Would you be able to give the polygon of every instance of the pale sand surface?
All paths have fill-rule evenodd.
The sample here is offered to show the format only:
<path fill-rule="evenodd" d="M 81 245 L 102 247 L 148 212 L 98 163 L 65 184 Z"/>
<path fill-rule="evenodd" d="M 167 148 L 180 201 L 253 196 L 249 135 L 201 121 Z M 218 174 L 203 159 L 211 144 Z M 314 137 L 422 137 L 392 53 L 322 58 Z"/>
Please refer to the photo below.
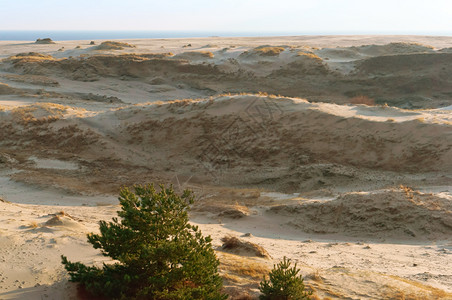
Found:
<path fill-rule="evenodd" d="M 250 275 L 242 270 L 266 270 L 285 256 L 297 261 L 308 285 L 319 299 L 452 299 L 452 59 L 452 38 L 416 36 L 305 36 L 301 37 L 123 40 L 137 47 L 120 50 L 97 50 L 87 41 L 68 41 L 45 45 L 28 42 L 0 42 L 0 111 L 0 199 L 0 295 L 0 299 L 77 299 L 76 287 L 70 283 L 61 263 L 60 255 L 89 264 L 101 264 L 105 259 L 86 240 L 86 234 L 98 230 L 98 220 L 111 220 L 118 209 L 117 194 L 120 186 L 151 182 L 173 183 L 177 190 L 193 189 L 198 198 L 191 212 L 191 221 L 212 237 L 219 258 L 227 292 L 236 297 L 246 294 L 256 297 L 263 271 Z M 263 247 L 272 259 L 257 258 L 247 253 L 229 254 L 220 249 L 224 235 L 234 235 Z M 349 104 L 356 94 L 375 99 L 376 106 Z M 278 54 L 263 54 L 257 46 L 282 46 Z M 18 53 L 41 53 L 13 57 Z"/>

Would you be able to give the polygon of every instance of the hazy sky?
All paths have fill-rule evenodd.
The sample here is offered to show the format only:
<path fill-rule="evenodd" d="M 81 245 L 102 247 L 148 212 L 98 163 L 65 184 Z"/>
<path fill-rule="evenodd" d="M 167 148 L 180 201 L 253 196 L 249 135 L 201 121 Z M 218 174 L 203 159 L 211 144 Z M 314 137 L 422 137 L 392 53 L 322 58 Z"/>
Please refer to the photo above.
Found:
<path fill-rule="evenodd" d="M 76 0 L 72 1 L 56 0 L 0 0 L 0 30 L 156 30 L 240 32 L 351 33 L 425 33 L 452 32 L 452 0 L 308 0 L 156 0 Z"/>

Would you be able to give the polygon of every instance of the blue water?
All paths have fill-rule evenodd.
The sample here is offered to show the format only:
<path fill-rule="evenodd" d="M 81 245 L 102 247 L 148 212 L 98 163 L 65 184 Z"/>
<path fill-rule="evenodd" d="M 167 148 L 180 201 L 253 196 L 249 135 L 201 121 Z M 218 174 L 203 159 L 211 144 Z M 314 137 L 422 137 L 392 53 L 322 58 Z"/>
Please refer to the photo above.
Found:
<path fill-rule="evenodd" d="M 71 31 L 39 30 L 35 31 L 27 30 L 0 30 L 0 40 L 13 41 L 34 41 L 39 38 L 50 38 L 55 41 L 76 40 L 122 39 L 160 38 L 180 38 L 203 37 L 211 37 L 215 36 L 226 37 L 240 37 L 279 36 L 314 35 L 360 34 L 410 34 L 452 36 L 452 32 L 389 32 L 305 32 L 301 31 L 285 32 L 220 32 L 198 31 Z"/>
<path fill-rule="evenodd" d="M 278 36 L 301 35 L 304 33 L 300 32 L 233 32 L 224 32 L 192 31 L 188 32 L 180 31 L 45 31 L 41 30 L 37 31 L 10 31 L 0 30 L 0 40 L 23 41 L 34 41 L 39 38 L 50 38 L 55 41 L 76 40 L 87 40 L 110 39 L 131 39 L 154 38 L 180 38 L 203 37 L 210 37 L 214 36 L 229 37 L 260 36 Z"/>

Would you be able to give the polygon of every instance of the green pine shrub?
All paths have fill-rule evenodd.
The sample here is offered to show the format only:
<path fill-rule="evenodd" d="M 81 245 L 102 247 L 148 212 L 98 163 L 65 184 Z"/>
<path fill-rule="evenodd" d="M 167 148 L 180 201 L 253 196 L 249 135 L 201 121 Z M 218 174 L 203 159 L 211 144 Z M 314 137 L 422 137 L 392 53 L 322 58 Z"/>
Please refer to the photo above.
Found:
<path fill-rule="evenodd" d="M 265 278 L 260 284 L 259 290 L 262 294 L 258 299 L 265 300 L 299 300 L 310 299 L 311 292 L 306 292 L 302 276 L 297 274 L 301 271 L 297 268 L 297 264 L 291 267 L 290 259 L 285 258 L 284 256 L 283 261 L 274 266 L 269 275 L 269 282 Z"/>
<path fill-rule="evenodd" d="M 96 296 L 102 296 L 114 299 L 225 299 L 228 297 L 221 293 L 222 280 L 217 271 L 219 263 L 212 248 L 210 236 L 203 237 L 197 226 L 189 225 L 188 214 L 189 205 L 193 203 L 193 194 L 187 189 L 180 195 L 176 194 L 172 187 L 166 188 L 160 184 L 161 191 L 157 192 L 153 185 L 139 186 L 133 186 L 133 192 L 128 188 L 121 189 L 119 198 L 121 209 L 118 213 L 119 218 L 113 218 L 112 222 L 100 221 L 100 234 L 88 234 L 88 241 L 97 249 L 101 249 L 103 255 L 111 257 L 117 262 L 110 264 L 103 264 L 102 268 L 87 266 L 79 262 L 72 263 L 63 255 L 62 262 L 69 274 L 71 281 L 80 283 L 89 292 Z"/>

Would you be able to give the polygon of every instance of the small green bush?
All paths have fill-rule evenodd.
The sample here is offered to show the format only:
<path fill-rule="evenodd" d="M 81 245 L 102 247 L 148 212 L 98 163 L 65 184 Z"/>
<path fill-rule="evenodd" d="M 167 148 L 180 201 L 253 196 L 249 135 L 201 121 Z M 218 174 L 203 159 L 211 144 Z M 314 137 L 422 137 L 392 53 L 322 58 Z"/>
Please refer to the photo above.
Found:
<path fill-rule="evenodd" d="M 162 184 L 158 193 L 151 184 L 145 186 L 134 186 L 134 192 L 126 188 L 121 190 L 119 199 L 121 208 L 117 215 L 122 219 L 113 218 L 113 222 L 100 221 L 100 234 L 88 234 L 88 241 L 97 249 L 102 249 L 102 254 L 118 261 L 111 264 L 104 264 L 102 268 L 86 266 L 79 262 L 73 263 L 62 255 L 62 261 L 73 282 L 78 282 L 95 296 L 103 296 L 113 299 L 226 299 L 227 295 L 221 294 L 222 280 L 217 271 L 219 263 L 212 248 L 210 237 L 203 237 L 197 227 L 189 224 L 187 211 L 193 200 L 192 193 L 186 189 L 180 197 L 172 188 L 165 188 Z"/>
<path fill-rule="evenodd" d="M 269 282 L 265 278 L 260 284 L 260 290 L 262 294 L 258 299 L 267 300 L 293 300 L 310 299 L 311 292 L 306 292 L 302 276 L 297 274 L 301 271 L 297 268 L 297 264 L 295 263 L 294 267 L 291 267 L 290 259 L 285 258 L 284 256 L 283 261 L 274 266 L 269 275 Z"/>

